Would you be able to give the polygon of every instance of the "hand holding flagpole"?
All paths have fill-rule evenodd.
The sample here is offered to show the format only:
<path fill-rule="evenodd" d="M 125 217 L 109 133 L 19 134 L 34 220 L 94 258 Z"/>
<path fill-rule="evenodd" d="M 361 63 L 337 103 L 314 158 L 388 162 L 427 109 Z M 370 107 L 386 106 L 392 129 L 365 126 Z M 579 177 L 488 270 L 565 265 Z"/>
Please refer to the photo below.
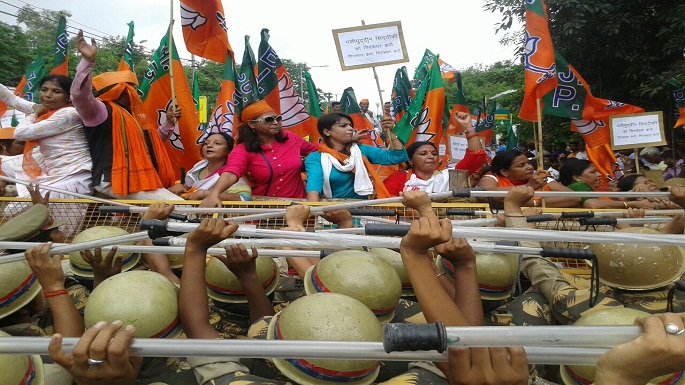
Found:
<path fill-rule="evenodd" d="M 174 19 L 173 17 L 174 1 L 170 0 L 170 18 L 168 36 L 168 44 L 169 66 L 169 73 L 171 89 L 171 110 L 175 113 L 177 109 L 177 105 L 176 98 L 174 77 L 173 70 L 173 29 Z"/>

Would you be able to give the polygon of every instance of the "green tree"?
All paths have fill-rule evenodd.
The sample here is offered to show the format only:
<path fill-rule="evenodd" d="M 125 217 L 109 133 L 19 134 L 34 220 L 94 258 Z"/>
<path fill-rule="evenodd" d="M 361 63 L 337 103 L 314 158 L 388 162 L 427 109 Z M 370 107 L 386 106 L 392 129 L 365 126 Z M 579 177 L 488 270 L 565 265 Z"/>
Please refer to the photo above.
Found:
<path fill-rule="evenodd" d="M 0 83 L 12 87 L 18 84 L 24 72 L 35 58 L 35 56 L 29 48 L 27 35 L 17 26 L 13 26 L 0 22 L 0 33 L 3 37 L 0 41 L 0 50 L 3 54 L 3 59 L 0 63 Z"/>
<path fill-rule="evenodd" d="M 47 10 L 37 11 L 27 4 L 17 12 L 17 23 L 26 25 L 26 34 L 28 41 L 28 49 L 32 52 L 40 52 L 44 59 L 45 63 L 52 65 L 54 53 L 55 41 L 59 18 L 63 16 L 68 19 L 72 15 L 68 10 L 55 11 Z M 72 44 L 69 44 L 69 51 L 72 52 Z"/>
<path fill-rule="evenodd" d="M 22 36 L 17 34 L 17 40 L 11 43 L 24 45 L 24 55 L 29 57 L 28 62 L 32 61 L 36 51 L 41 53 L 47 66 L 51 65 L 54 54 L 55 36 L 57 29 L 57 24 L 60 16 L 65 16 L 67 20 L 67 27 L 71 36 L 68 49 L 69 61 L 69 73 L 74 74 L 80 58 L 76 53 L 74 28 L 69 27 L 70 12 L 66 10 L 57 11 L 43 10 L 39 12 L 26 5 L 18 11 L 17 22 L 25 25 L 26 29 Z M 106 36 L 101 38 L 96 36 L 96 43 L 98 47 L 98 53 L 94 73 L 99 73 L 111 71 L 116 71 L 125 46 L 125 36 Z M 145 47 L 133 42 L 133 54 L 136 66 L 136 72 L 139 79 L 147 68 L 151 53 L 146 51 Z M 2 71 L 3 76 L 21 77 L 28 63 L 11 67 L 12 71 Z M 12 55 L 12 60 L 16 57 L 26 60 L 22 55 Z M 122 32 L 126 31 L 126 26 L 122 25 Z M 85 38 L 90 39 L 87 30 Z M 12 27 L 20 31 L 19 27 Z M 22 68 L 19 72 L 16 68 Z M 10 41 L 15 39 L 5 39 Z"/>

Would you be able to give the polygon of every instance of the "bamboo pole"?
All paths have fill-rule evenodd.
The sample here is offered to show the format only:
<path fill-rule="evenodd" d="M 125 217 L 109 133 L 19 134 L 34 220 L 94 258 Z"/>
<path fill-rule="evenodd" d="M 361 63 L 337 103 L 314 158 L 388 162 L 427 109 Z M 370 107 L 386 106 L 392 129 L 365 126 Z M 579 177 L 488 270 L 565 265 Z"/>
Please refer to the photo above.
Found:
<path fill-rule="evenodd" d="M 170 0 L 170 18 L 168 36 L 169 73 L 170 80 L 171 94 L 171 107 L 173 111 L 176 111 L 176 105 L 177 105 L 174 79 L 173 64 L 173 53 L 174 49 L 173 40 L 173 31 L 174 19 L 173 15 L 174 7 L 174 1 Z"/>
<path fill-rule="evenodd" d="M 538 136 L 536 146 L 536 155 L 538 168 L 544 169 L 544 163 L 542 155 L 543 149 L 543 141 L 542 120 L 542 116 L 541 103 L 540 98 L 536 98 L 536 104 L 538 123 Z"/>

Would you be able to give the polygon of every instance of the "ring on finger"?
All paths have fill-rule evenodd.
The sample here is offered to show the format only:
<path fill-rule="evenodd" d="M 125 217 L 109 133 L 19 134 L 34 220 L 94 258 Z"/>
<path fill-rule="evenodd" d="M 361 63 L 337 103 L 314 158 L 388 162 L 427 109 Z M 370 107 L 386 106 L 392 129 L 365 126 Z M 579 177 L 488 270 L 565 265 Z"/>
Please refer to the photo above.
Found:
<path fill-rule="evenodd" d="M 93 359 L 89 357 L 87 360 L 87 363 L 90 365 L 99 365 L 107 361 L 108 360 L 99 360 Z"/>
<path fill-rule="evenodd" d="M 668 323 L 665 325 L 665 329 L 668 334 L 675 335 L 680 335 L 684 333 L 685 333 L 685 329 L 680 329 L 676 324 L 672 323 Z"/>

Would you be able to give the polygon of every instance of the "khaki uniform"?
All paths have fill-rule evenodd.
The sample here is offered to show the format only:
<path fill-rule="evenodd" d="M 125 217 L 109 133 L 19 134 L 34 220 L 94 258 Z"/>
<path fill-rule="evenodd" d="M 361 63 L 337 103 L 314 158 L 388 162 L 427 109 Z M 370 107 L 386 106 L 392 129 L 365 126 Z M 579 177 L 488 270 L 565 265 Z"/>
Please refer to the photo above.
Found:
<path fill-rule="evenodd" d="M 266 384 L 285 385 L 294 384 L 291 380 L 280 372 L 268 359 L 211 358 L 207 357 L 191 357 L 187 360 L 192 366 L 198 383 L 204 385 L 236 385 L 253 384 L 268 385 Z M 375 383 L 417 385 L 448 385 L 447 381 L 439 370 L 431 363 L 420 362 L 416 363 L 400 362 L 382 362 L 380 373 Z M 401 299 L 396 310 L 394 322 L 410 322 L 425 323 L 425 319 L 417 302 Z M 260 339 L 266 339 L 268 326 L 273 317 L 264 317 L 251 325 L 247 333 L 247 338 Z M 275 310 L 279 311 L 286 307 L 288 303 L 276 305 Z"/>

